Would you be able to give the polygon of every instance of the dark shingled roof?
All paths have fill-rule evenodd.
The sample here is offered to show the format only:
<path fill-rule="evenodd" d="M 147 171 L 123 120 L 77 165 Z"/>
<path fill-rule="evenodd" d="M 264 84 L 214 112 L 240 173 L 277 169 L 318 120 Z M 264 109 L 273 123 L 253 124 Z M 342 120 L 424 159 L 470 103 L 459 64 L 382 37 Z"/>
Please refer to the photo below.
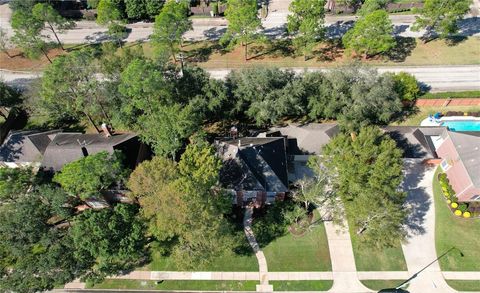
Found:
<path fill-rule="evenodd" d="M 58 171 L 66 164 L 84 157 L 84 151 L 85 151 L 89 154 L 94 154 L 102 151 L 106 151 L 110 153 L 114 153 L 114 147 L 135 137 L 136 137 L 136 134 L 129 133 L 125 134 L 116 134 L 110 137 L 107 137 L 102 134 L 92 134 L 70 133 L 60 133 L 51 142 L 46 150 L 41 166 L 47 170 Z"/>
<path fill-rule="evenodd" d="M 224 166 L 221 171 L 220 178 L 221 182 L 225 187 L 237 190 L 261 190 L 275 192 L 284 192 L 288 191 L 288 183 L 287 164 L 285 148 L 285 140 L 281 137 L 249 137 L 232 140 L 222 141 L 216 143 L 218 152 L 224 160 Z"/>
<path fill-rule="evenodd" d="M 51 141 L 62 130 L 52 130 L 44 132 L 32 131 L 12 131 L 8 136 L 0 148 L 0 161 L 7 162 L 23 163 L 40 162 L 47 148 Z"/>

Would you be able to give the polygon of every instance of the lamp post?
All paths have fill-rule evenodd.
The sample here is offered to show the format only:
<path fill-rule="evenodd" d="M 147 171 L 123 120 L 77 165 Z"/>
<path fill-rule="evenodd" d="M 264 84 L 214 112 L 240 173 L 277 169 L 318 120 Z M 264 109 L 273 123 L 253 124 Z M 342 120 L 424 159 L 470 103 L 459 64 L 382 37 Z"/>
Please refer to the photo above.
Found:
<path fill-rule="evenodd" d="M 460 256 L 463 257 L 464 255 L 459 249 L 455 247 L 452 247 L 446 251 L 445 252 L 430 263 L 414 274 L 409 278 L 396 287 L 395 289 L 400 289 L 404 286 L 406 285 L 414 279 L 422 272 L 434 263 L 436 262 L 445 256 L 453 250 L 457 250 L 460 252 Z"/>

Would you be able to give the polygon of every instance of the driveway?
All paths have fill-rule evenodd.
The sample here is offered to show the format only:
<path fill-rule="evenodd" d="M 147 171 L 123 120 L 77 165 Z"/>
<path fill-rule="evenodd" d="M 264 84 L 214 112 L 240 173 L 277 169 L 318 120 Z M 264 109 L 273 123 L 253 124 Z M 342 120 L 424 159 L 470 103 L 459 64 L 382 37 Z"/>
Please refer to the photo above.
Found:
<path fill-rule="evenodd" d="M 433 199 L 432 181 L 436 167 L 426 166 L 419 160 L 406 159 L 404 162 L 405 179 L 403 185 L 404 190 L 408 192 L 407 204 L 412 210 L 408 217 L 407 229 L 408 233 L 407 242 L 402 245 L 403 251 L 407 265 L 409 275 L 416 273 L 432 262 L 432 265 L 427 268 L 414 279 L 412 280 L 408 289 L 411 292 L 435 292 L 442 293 L 457 292 L 448 286 L 443 277 L 438 263 L 433 261 L 443 252 L 437 253 L 435 245 L 435 211 Z"/>

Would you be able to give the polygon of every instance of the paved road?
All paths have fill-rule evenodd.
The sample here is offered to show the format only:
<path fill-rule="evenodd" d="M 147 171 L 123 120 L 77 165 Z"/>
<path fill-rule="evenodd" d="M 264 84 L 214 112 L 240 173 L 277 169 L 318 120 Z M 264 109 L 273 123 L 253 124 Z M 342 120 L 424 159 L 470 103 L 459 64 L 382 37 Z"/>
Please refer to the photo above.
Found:
<path fill-rule="evenodd" d="M 89 42 L 100 42 L 108 39 L 105 33 L 106 29 L 99 26 L 94 22 L 88 21 L 80 21 L 75 29 L 69 30 L 59 35 L 60 39 L 64 42 L 73 44 Z M 193 29 L 184 35 L 185 39 L 193 40 L 218 39 L 226 30 L 226 21 L 224 18 L 212 19 L 207 18 L 205 19 L 193 19 Z M 274 0 L 271 4 L 272 8 L 266 19 L 262 21 L 265 34 L 271 37 L 277 37 L 284 33 L 286 20 L 288 13 L 288 6 L 278 0 Z M 356 16 L 326 16 L 327 35 L 330 37 L 339 37 L 352 26 Z M 424 32 L 414 32 L 410 31 L 410 26 L 415 20 L 415 16 L 411 15 L 391 15 L 390 17 L 395 27 L 395 34 L 407 37 L 420 37 Z M 130 42 L 147 40 L 152 32 L 153 23 L 145 23 L 141 22 L 128 25 L 130 32 L 126 40 Z M 460 34 L 467 36 L 480 36 L 480 18 L 476 18 L 468 17 L 460 23 Z M 0 25 L 9 35 L 13 34 L 9 21 L 11 13 L 7 3 L 0 6 Z M 46 31 L 45 35 L 50 35 Z"/>
<path fill-rule="evenodd" d="M 465 66 L 432 66 L 412 67 L 408 66 L 402 67 L 378 67 L 378 72 L 397 72 L 404 71 L 415 75 L 418 80 L 426 85 L 430 86 L 432 92 L 458 91 L 469 90 L 480 90 L 480 65 L 467 65 Z M 4 71 L 0 70 L 0 78 L 12 84 L 23 86 L 27 84 L 30 80 L 39 76 L 39 73 L 17 72 Z M 229 69 L 213 69 L 207 71 L 215 78 L 220 79 L 225 77 L 231 70 Z M 290 68 L 299 73 L 306 71 L 310 71 L 327 70 L 319 68 Z"/>

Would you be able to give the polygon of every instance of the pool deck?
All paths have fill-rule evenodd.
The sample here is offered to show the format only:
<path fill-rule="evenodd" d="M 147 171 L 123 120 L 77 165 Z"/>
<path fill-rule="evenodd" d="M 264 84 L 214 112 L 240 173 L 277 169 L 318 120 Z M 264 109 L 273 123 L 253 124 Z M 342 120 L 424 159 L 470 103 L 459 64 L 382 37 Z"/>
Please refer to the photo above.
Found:
<path fill-rule="evenodd" d="M 428 117 L 423 120 L 420 125 L 421 126 L 441 126 L 442 122 L 445 121 L 480 121 L 480 117 L 468 116 L 451 116 L 447 117 L 441 117 L 440 119 L 436 119 Z"/>

